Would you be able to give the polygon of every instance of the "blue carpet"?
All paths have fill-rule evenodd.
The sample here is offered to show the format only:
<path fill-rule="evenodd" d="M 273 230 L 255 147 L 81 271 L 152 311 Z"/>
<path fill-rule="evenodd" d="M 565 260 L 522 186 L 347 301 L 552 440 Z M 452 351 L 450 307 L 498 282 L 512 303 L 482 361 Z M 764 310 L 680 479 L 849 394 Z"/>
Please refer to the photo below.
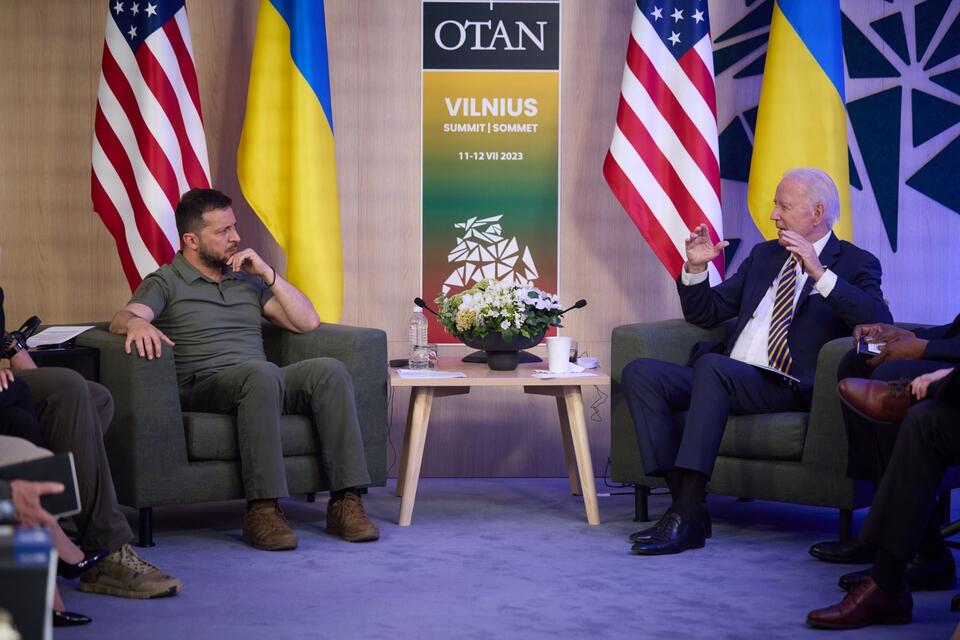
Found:
<path fill-rule="evenodd" d="M 81 593 L 61 580 L 66 607 L 95 618 L 88 627 L 56 630 L 57 639 L 323 638 L 338 639 L 485 638 L 712 638 L 949 638 L 960 617 L 948 611 L 952 591 L 915 594 L 914 624 L 848 632 L 814 631 L 803 624 L 808 610 L 840 600 L 837 578 L 854 567 L 817 562 L 805 552 L 811 543 L 836 537 L 836 511 L 765 502 L 738 503 L 734 498 L 711 497 L 708 502 L 714 521 L 714 536 L 704 549 L 668 557 L 646 558 L 630 556 L 627 535 L 640 527 L 632 521 L 632 496 L 600 497 L 602 526 L 587 526 L 581 500 L 568 494 L 566 479 L 446 479 L 422 478 L 411 528 L 395 526 L 400 501 L 384 488 L 373 489 L 365 500 L 369 513 L 381 525 L 381 541 L 353 545 L 323 534 L 325 499 L 312 505 L 296 499 L 284 500 L 284 507 L 301 544 L 297 551 L 274 553 L 253 550 L 240 541 L 241 501 L 156 509 L 156 548 L 142 550 L 143 556 L 184 581 L 186 589 L 176 597 L 143 602 Z M 658 516 L 668 504 L 666 495 L 651 498 L 651 513 Z"/>

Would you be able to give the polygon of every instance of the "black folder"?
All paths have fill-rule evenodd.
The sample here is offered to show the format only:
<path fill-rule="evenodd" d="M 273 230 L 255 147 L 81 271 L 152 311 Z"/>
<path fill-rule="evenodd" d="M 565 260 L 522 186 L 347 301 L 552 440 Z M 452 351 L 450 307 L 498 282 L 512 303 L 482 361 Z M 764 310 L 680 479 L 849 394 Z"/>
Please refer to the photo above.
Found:
<path fill-rule="evenodd" d="M 63 493 L 41 496 L 41 504 L 47 512 L 57 518 L 73 515 L 80 512 L 80 501 L 77 484 L 73 453 L 67 452 L 61 454 L 39 458 L 28 461 L 0 467 L 0 479 L 8 481 L 15 480 L 48 481 L 59 482 L 65 486 Z"/>

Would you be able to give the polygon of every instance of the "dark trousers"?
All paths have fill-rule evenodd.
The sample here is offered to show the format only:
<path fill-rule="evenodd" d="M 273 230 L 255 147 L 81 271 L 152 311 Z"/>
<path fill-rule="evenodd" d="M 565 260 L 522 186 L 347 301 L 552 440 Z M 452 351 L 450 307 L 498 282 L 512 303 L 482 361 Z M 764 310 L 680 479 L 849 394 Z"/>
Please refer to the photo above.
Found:
<path fill-rule="evenodd" d="M 960 407 L 935 399 L 922 401 L 910 408 L 902 424 L 886 470 L 880 482 L 878 490 L 860 535 L 862 541 L 874 544 L 904 562 L 910 561 L 920 549 L 932 521 L 940 483 L 948 468 L 960 463 Z"/>
<path fill-rule="evenodd" d="M 841 403 L 844 423 L 848 439 L 848 477 L 867 481 L 877 487 L 887 471 L 902 428 L 900 424 L 880 424 L 865 418 Z M 843 357 L 838 369 L 838 379 L 853 377 L 889 381 L 912 378 L 954 365 L 948 363 L 930 360 L 901 360 L 889 361 L 873 368 L 867 364 L 868 356 L 858 354 L 853 349 Z M 945 552 L 945 546 L 940 535 L 939 524 L 931 519 L 923 530 L 920 554 L 930 557 L 937 556 Z"/>
<path fill-rule="evenodd" d="M 854 412 L 842 404 L 843 417 L 848 439 L 848 477 L 867 481 L 876 486 L 880 481 L 892 455 L 900 425 L 878 424 Z M 908 360 L 888 361 L 874 368 L 866 364 L 868 357 L 851 350 L 844 356 L 838 368 L 838 380 L 850 377 L 889 381 L 914 378 L 920 375 L 941 369 L 954 366 L 953 364 L 929 360 Z"/>
<path fill-rule="evenodd" d="M 87 552 L 102 548 L 116 550 L 133 539 L 133 533 L 126 519 L 119 509 L 108 461 L 103 442 L 103 435 L 109 426 L 114 410 L 113 400 L 106 388 L 96 383 L 89 382 L 72 370 L 52 367 L 21 371 L 16 374 L 28 385 L 40 422 L 46 447 L 55 453 L 72 452 L 75 460 L 82 511 L 74 517 L 81 547 Z"/>
<path fill-rule="evenodd" d="M 6 390 L 0 390 L 0 434 L 24 439 L 39 447 L 45 447 L 41 429 L 33 404 L 29 388 L 23 380 L 16 377 Z"/>
<path fill-rule="evenodd" d="M 311 414 L 320 452 L 321 463 L 333 490 L 370 485 L 356 407 L 355 393 L 351 377 L 344 364 L 333 358 L 316 358 L 298 362 L 283 368 L 266 361 L 253 361 L 232 366 L 209 376 L 192 386 L 181 388 L 181 405 L 184 410 L 236 415 L 241 466 L 246 498 L 250 500 L 284 497 L 288 495 L 280 431 L 280 415 L 285 414 Z"/>
<path fill-rule="evenodd" d="M 628 364 L 622 372 L 621 381 L 625 396 L 635 427 L 645 472 L 650 475 L 661 475 L 672 468 L 689 469 L 711 477 L 728 416 L 732 414 L 746 415 L 786 411 L 808 411 L 810 404 L 809 395 L 787 384 L 782 377 L 720 354 L 704 354 L 690 367 L 652 359 L 637 359 Z M 681 419 L 680 413 L 687 411 L 686 417 Z"/>

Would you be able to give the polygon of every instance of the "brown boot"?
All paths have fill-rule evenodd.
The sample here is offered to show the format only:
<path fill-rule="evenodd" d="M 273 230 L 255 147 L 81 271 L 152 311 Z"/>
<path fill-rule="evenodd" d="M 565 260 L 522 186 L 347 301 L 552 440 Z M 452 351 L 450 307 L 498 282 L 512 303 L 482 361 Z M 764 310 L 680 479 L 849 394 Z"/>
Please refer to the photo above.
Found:
<path fill-rule="evenodd" d="M 243 537 L 246 542 L 257 549 L 275 551 L 296 549 L 298 542 L 297 538 L 290 528 L 281 509 L 276 500 L 255 501 L 244 514 L 243 529 Z"/>
<path fill-rule="evenodd" d="M 326 532 L 333 535 L 337 535 L 350 542 L 376 541 L 379 537 L 378 527 L 367 517 L 359 495 L 349 491 L 339 500 L 330 499 L 327 508 L 327 523 Z"/>

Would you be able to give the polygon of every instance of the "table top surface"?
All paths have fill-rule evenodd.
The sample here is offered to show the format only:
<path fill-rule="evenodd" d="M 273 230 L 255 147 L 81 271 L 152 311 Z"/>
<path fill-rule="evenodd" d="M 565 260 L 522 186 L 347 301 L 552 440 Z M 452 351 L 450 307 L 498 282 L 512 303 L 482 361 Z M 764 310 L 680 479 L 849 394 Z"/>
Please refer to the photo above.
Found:
<path fill-rule="evenodd" d="M 492 371 L 486 364 L 462 362 L 459 357 L 440 356 L 437 371 L 463 372 L 467 377 L 459 378 L 401 378 L 395 367 L 389 369 L 390 383 L 392 387 L 457 387 L 480 386 L 593 386 L 610 384 L 610 375 L 601 368 L 589 369 L 583 372 L 597 374 L 572 377 L 541 379 L 533 377 L 534 370 L 547 368 L 547 362 L 529 363 L 521 363 L 514 371 Z"/>

